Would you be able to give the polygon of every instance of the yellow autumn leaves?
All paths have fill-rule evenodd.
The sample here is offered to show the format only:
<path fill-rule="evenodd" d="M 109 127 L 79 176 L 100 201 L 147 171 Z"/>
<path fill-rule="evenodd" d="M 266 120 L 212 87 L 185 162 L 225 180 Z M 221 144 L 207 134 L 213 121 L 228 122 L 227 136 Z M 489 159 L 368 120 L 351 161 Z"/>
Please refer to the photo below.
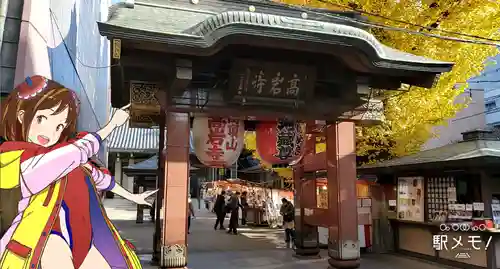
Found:
<path fill-rule="evenodd" d="M 428 89 L 413 87 L 407 92 L 385 100 L 385 121 L 382 125 L 362 128 L 357 133 L 357 154 L 375 160 L 381 152 L 386 152 L 389 158 L 418 152 L 421 147 L 432 135 L 432 126 L 444 124 L 445 120 L 451 118 L 467 104 L 455 103 L 455 98 L 462 93 L 466 86 L 467 79 L 479 74 L 484 66 L 486 59 L 499 53 L 497 47 L 461 43 L 397 31 L 373 29 L 372 33 L 385 45 L 414 54 L 442 61 L 454 62 L 455 66 L 451 72 L 442 75 L 434 88 Z M 338 10 L 348 10 L 335 4 L 347 6 L 392 19 L 388 20 L 375 16 L 367 16 L 370 21 L 411 30 L 460 38 L 469 38 L 438 31 L 442 30 L 500 40 L 500 1 L 474 0 L 399 0 L 327 0 L 282 0 L 279 2 Z M 436 28 L 436 30 L 423 29 L 415 25 Z M 410 22 L 414 25 L 403 23 L 397 21 Z M 455 86 L 461 84 L 460 88 Z"/>
<path fill-rule="evenodd" d="M 434 88 L 428 89 L 412 87 L 405 93 L 390 94 L 385 100 L 385 122 L 381 125 L 370 127 L 363 127 L 357 130 L 357 154 L 373 161 L 381 159 L 380 152 L 384 153 L 382 158 L 390 158 L 410 154 L 420 150 L 422 145 L 433 136 L 432 127 L 443 124 L 467 104 L 455 102 L 456 97 L 461 94 L 467 85 L 465 81 L 483 71 L 486 59 L 499 53 L 497 47 L 462 43 L 397 31 L 373 29 L 372 33 L 384 44 L 393 48 L 414 54 L 442 61 L 454 62 L 455 66 L 451 72 L 442 75 Z M 367 16 L 370 21 L 415 31 L 464 38 L 471 38 L 449 33 L 452 32 L 478 36 L 493 39 L 500 39 L 500 1 L 476 0 L 356 0 L 279 0 L 283 3 L 336 10 L 349 10 L 338 5 L 348 6 L 392 19 L 388 20 L 375 16 Z M 247 132 L 245 140 L 248 149 L 255 149 L 255 133 Z M 316 149 L 319 153 L 325 149 L 325 144 L 318 144 Z M 425 29 L 419 26 L 431 27 L 435 30 Z M 397 22 L 404 21 L 412 24 Z M 438 30 L 449 31 L 444 33 Z"/>

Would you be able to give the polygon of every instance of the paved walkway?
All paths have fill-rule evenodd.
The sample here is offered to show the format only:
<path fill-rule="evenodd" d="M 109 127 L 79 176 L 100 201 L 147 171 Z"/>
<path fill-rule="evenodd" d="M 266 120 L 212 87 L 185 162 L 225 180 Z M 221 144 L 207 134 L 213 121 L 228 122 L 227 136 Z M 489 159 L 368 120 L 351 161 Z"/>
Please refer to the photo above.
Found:
<path fill-rule="evenodd" d="M 287 248 L 283 241 L 283 231 L 264 228 L 240 228 L 240 235 L 230 235 L 218 230 L 214 232 L 213 225 L 215 219 L 214 215 L 202 209 L 196 212 L 197 218 L 192 221 L 191 233 L 188 237 L 188 248 L 189 269 L 287 269 L 313 269 L 328 268 L 327 257 L 327 251 L 322 251 L 320 259 L 308 260 L 301 260 L 293 257 L 293 250 Z M 151 260 L 152 246 L 153 224 L 146 219 L 143 224 L 135 224 L 135 206 L 129 202 L 119 198 L 105 200 L 104 204 L 107 210 L 108 215 L 124 237 L 134 243 L 144 263 L 145 269 L 156 268 L 147 264 Z M 449 268 L 444 266 L 399 256 L 379 254 L 363 254 L 361 261 L 361 269 L 436 269 Z"/>

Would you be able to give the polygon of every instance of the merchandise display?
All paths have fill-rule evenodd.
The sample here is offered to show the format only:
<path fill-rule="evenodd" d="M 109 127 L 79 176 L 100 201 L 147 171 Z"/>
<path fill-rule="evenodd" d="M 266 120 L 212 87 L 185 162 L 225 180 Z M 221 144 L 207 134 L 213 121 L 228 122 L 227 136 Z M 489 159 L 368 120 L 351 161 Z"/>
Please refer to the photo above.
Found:
<path fill-rule="evenodd" d="M 427 178 L 427 194 L 428 212 L 428 216 L 429 220 L 440 220 L 445 219 L 448 211 L 448 205 L 452 202 L 456 202 L 456 190 L 455 193 L 455 197 L 453 197 L 453 191 L 450 190 L 455 188 L 455 181 L 453 177 L 441 177 L 439 178 Z"/>
<path fill-rule="evenodd" d="M 424 222 L 424 210 L 423 187 L 423 177 L 398 177 L 398 218 L 403 220 L 420 221 Z"/>

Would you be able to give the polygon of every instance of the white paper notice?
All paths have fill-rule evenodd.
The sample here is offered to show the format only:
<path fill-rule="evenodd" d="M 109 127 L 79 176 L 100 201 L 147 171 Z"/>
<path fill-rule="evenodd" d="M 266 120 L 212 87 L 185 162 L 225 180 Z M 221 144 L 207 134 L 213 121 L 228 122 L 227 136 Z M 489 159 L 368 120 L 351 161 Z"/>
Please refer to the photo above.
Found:
<path fill-rule="evenodd" d="M 397 206 L 397 201 L 395 200 L 390 200 L 388 201 L 389 205 L 389 206 L 393 207 Z"/>
<path fill-rule="evenodd" d="M 474 202 L 473 205 L 473 210 L 476 211 L 484 211 L 484 203 L 478 202 Z"/>
<path fill-rule="evenodd" d="M 365 198 L 363 199 L 362 200 L 362 207 L 370 207 L 372 206 L 372 202 L 370 198 Z"/>
<path fill-rule="evenodd" d="M 447 191 L 448 201 L 449 202 L 456 202 L 457 200 L 456 188 L 454 187 L 448 187 Z"/>

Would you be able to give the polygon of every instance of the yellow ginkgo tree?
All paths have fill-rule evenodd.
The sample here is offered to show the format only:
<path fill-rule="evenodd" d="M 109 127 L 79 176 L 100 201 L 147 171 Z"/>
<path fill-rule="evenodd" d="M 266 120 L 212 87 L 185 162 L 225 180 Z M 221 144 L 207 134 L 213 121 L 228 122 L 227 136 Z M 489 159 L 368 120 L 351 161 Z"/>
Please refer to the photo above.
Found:
<path fill-rule="evenodd" d="M 406 92 L 394 94 L 385 98 L 385 122 L 377 126 L 360 128 L 357 133 L 357 155 L 366 157 L 368 161 L 384 159 L 410 154 L 420 150 L 423 144 L 433 136 L 432 127 L 445 124 L 445 120 L 451 118 L 467 104 L 456 102 L 456 97 L 465 90 L 467 80 L 481 72 L 488 57 L 498 54 L 498 49 L 493 46 L 457 42 L 401 31 L 372 28 L 371 32 L 384 44 L 393 48 L 414 54 L 442 61 L 454 62 L 455 66 L 451 72 L 442 75 L 436 85 L 431 89 L 412 87 Z M 282 3 L 334 10 L 356 10 L 364 12 L 369 21 L 416 32 L 448 36 L 456 38 L 477 40 L 474 35 L 492 40 L 500 39 L 500 1 L 486 0 L 353 0 L 281 0 Z M 325 149 L 320 144 L 319 150 Z"/>

